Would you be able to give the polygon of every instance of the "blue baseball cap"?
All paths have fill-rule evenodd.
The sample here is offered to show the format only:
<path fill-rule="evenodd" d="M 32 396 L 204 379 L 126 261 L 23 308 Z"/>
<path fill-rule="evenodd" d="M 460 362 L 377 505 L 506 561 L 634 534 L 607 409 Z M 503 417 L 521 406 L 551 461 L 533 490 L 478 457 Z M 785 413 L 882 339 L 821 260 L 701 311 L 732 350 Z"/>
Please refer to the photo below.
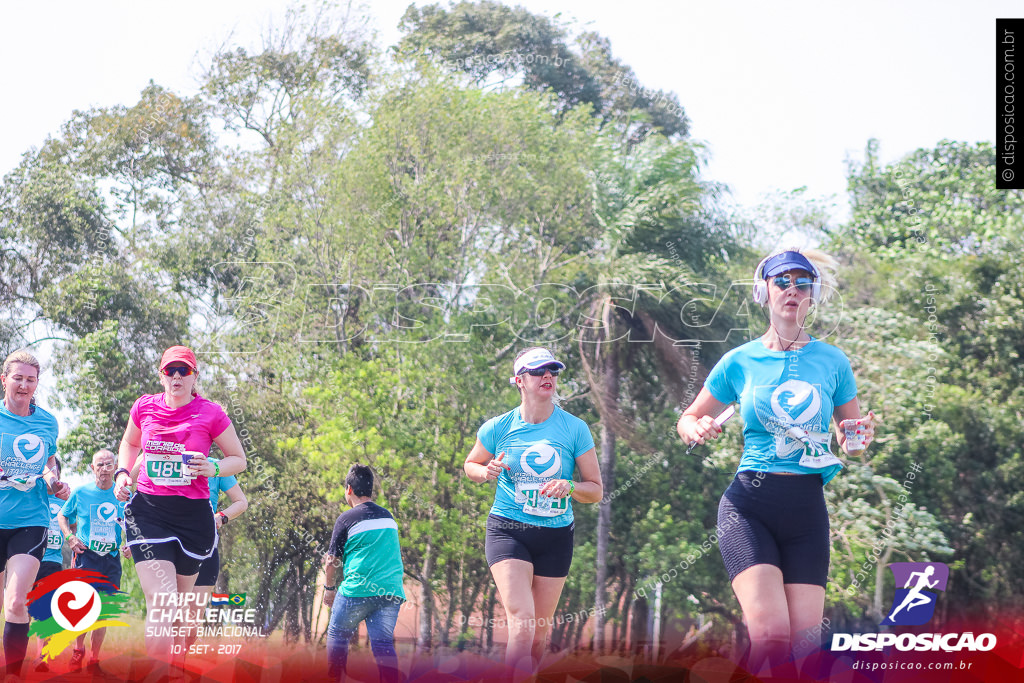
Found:
<path fill-rule="evenodd" d="M 766 261 L 762 270 L 762 278 L 767 279 L 794 269 L 802 269 L 812 274 L 816 280 L 819 276 L 818 270 L 808 259 L 798 252 L 794 251 L 785 251 L 770 258 Z"/>

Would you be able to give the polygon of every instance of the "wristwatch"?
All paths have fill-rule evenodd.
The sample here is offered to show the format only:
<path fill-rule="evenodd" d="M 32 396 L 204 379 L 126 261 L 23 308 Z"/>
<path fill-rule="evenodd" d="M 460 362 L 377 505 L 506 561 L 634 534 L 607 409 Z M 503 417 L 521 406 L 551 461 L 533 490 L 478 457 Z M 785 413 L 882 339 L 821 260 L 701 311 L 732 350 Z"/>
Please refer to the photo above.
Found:
<path fill-rule="evenodd" d="M 223 511 L 216 513 L 221 517 L 222 521 L 222 526 L 227 524 L 230 520 L 230 519 Z"/>

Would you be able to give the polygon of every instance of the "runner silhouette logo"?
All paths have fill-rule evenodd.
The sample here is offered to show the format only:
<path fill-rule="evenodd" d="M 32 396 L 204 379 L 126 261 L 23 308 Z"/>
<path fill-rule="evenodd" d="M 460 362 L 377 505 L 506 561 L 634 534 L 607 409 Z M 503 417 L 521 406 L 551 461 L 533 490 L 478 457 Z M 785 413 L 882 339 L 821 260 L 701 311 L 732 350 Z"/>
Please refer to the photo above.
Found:
<path fill-rule="evenodd" d="M 910 626 L 926 624 L 933 616 L 939 591 L 945 591 L 949 573 L 947 564 L 934 562 L 907 562 L 888 564 L 895 578 L 896 590 L 892 605 L 887 615 L 880 623 L 884 625 L 899 625 Z"/>

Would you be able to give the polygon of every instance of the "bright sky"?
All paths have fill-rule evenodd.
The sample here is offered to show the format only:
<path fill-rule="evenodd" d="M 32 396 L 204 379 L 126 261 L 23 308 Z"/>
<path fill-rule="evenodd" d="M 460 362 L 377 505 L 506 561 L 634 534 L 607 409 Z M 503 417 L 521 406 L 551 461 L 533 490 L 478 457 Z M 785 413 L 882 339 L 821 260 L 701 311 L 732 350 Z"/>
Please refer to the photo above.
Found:
<path fill-rule="evenodd" d="M 945 138 L 971 141 L 994 139 L 994 19 L 1019 14 L 1019 2 L 844 2 L 655 2 L 648 0 L 521 0 L 530 11 L 555 14 L 609 37 L 616 55 L 634 68 L 644 84 L 676 92 L 691 119 L 693 136 L 708 143 L 712 156 L 707 177 L 730 184 L 737 202 L 755 205 L 766 191 L 807 186 L 811 196 L 844 195 L 846 157 L 860 158 L 868 138 L 877 137 L 886 161 Z M 149 79 L 187 94 L 195 91 L 200 61 L 230 37 L 251 48 L 273 17 L 282 17 L 287 0 L 181 0 L 177 3 L 95 2 L 5 3 L 0 11 L 0 56 L 4 64 L 3 92 L 7 103 L 0 115 L 5 133 L 0 142 L 0 171 L 7 173 L 25 150 L 55 133 L 75 108 L 133 103 Z M 369 5 L 382 42 L 392 44 L 399 35 L 395 27 L 408 0 L 376 0 Z"/>
<path fill-rule="evenodd" d="M 755 2 L 751 0 L 656 2 L 649 0 L 522 0 L 518 3 L 537 13 L 560 14 L 581 29 L 594 30 L 610 38 L 615 55 L 634 69 L 645 86 L 675 91 L 692 121 L 692 136 L 707 143 L 712 159 L 705 176 L 729 185 L 737 202 L 752 207 L 768 192 L 806 186 L 811 197 L 834 196 L 845 205 L 845 159 L 860 159 L 868 138 L 879 138 L 883 160 L 891 161 L 919 147 L 931 147 L 944 138 L 973 142 L 994 139 L 995 18 L 1020 16 L 1020 4 L 1002 1 L 826 2 Z M 285 0 L 181 0 L 172 4 L 124 1 L 5 3 L 0 7 L 0 60 L 5 64 L 1 86 L 6 104 L 0 112 L 0 174 L 10 171 L 24 152 L 58 130 L 75 109 L 134 103 L 149 79 L 187 95 L 196 92 L 200 63 L 223 43 L 257 47 L 259 34 L 290 4 Z M 374 0 L 369 9 L 384 45 L 393 44 L 399 36 L 396 26 L 408 0 Z"/>

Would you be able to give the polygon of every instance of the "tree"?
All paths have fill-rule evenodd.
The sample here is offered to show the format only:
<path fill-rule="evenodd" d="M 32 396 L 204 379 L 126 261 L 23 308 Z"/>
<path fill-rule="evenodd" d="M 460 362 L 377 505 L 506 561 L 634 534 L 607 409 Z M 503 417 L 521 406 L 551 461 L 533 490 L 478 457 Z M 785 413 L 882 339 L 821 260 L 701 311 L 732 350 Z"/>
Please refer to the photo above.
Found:
<path fill-rule="evenodd" d="M 1016 193 L 993 189 L 995 155 L 991 145 L 943 141 L 933 149 L 920 149 L 889 165 L 879 163 L 877 142 L 871 141 L 862 163 L 851 165 L 849 179 L 854 212 L 849 223 L 833 235 L 834 244 L 853 260 L 849 283 L 860 300 L 871 300 L 877 310 L 864 309 L 864 324 L 852 335 L 873 383 L 872 392 L 885 407 L 884 431 L 870 463 L 874 472 L 902 482 L 915 465 L 922 470 L 912 484 L 913 502 L 935 515 L 954 552 L 964 562 L 947 589 L 950 613 L 969 612 L 982 604 L 989 613 L 1017 604 L 1020 593 L 1019 575 L 1002 570 L 1016 562 L 1021 512 L 1016 482 L 1021 473 L 1019 409 L 1021 398 L 1020 328 L 1021 287 L 1021 239 L 1018 225 L 1023 199 Z"/>
<path fill-rule="evenodd" d="M 570 43 L 567 27 L 549 18 L 532 14 L 521 7 L 511 7 L 489 0 L 478 2 L 457 2 L 447 10 L 437 4 L 408 8 L 398 27 L 406 34 L 395 48 L 401 58 L 426 57 L 438 61 L 446 70 L 464 72 L 480 87 L 498 76 L 501 82 L 521 79 L 522 85 L 530 90 L 553 93 L 563 111 L 586 105 L 605 124 L 610 124 L 632 141 L 637 143 L 653 130 L 669 137 L 686 137 L 690 123 L 674 95 L 643 87 L 632 69 L 613 57 L 609 40 L 593 32 L 586 32 Z"/>
<path fill-rule="evenodd" d="M 587 281 L 594 282 L 582 304 L 588 324 L 579 337 L 581 358 L 586 366 L 594 404 L 601 419 L 600 460 L 606 494 L 600 504 L 596 550 L 596 649 L 603 650 L 609 563 L 608 551 L 612 526 L 611 495 L 616 489 L 616 440 L 622 436 L 636 452 L 649 456 L 654 452 L 632 425 L 642 417 L 628 414 L 638 405 L 638 396 L 649 392 L 650 372 L 667 379 L 666 388 L 649 408 L 660 413 L 666 406 L 685 401 L 684 381 L 697 378 L 705 370 L 690 351 L 703 340 L 725 341 L 731 320 L 720 316 L 711 325 L 689 326 L 680 314 L 688 307 L 701 319 L 713 319 L 704 301 L 692 306 L 691 293 L 721 266 L 720 256 L 731 243 L 727 232 L 717 221 L 712 207 L 716 188 L 699 180 L 699 150 L 692 145 L 652 136 L 633 149 L 611 154 L 597 176 L 597 220 L 604 232 L 590 254 Z M 625 588 L 638 577 L 620 574 L 619 586 Z M 688 345 L 677 345 L 678 340 L 687 340 Z M 631 395 L 620 395 L 625 388 Z"/>
<path fill-rule="evenodd" d="M 85 420 L 61 444 L 72 453 L 87 453 L 102 447 L 113 447 L 123 432 L 128 410 L 140 387 L 156 387 L 154 368 L 161 349 L 185 338 L 182 317 L 186 302 L 161 295 L 151 284 L 161 278 L 141 245 L 172 226 L 186 187 L 199 182 L 194 170 L 208 160 L 210 142 L 201 107 L 150 84 L 137 106 L 76 112 L 60 134 L 24 157 L 20 166 L 5 178 L 0 193 L 0 215 L 9 244 L 5 256 L 17 262 L 24 278 L 1 285 L 16 326 L 34 320 L 65 345 L 57 346 L 55 367 L 63 405 L 83 409 Z"/>

